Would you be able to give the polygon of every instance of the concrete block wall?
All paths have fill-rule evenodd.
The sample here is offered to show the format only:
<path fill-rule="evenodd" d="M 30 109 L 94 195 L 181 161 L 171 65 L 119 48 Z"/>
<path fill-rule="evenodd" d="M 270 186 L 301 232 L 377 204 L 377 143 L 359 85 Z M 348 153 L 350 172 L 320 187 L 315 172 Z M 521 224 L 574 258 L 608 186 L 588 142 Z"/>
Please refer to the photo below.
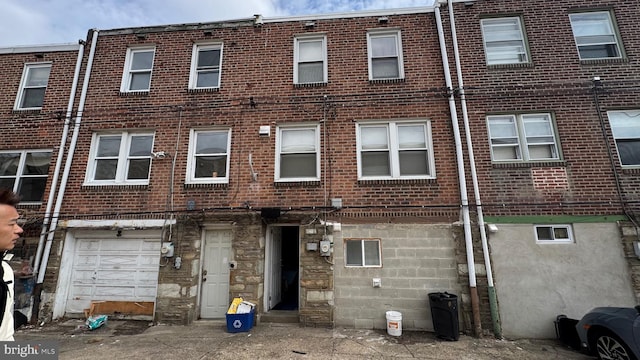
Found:
<path fill-rule="evenodd" d="M 343 223 L 341 237 L 334 238 L 335 316 L 336 325 L 341 326 L 372 329 L 386 329 L 386 311 L 393 310 L 401 312 L 403 329 L 412 330 L 433 330 L 433 326 L 428 299 L 428 292 L 442 292 L 459 293 L 453 236 L 450 224 L 395 224 L 379 222 L 381 223 L 357 224 Z M 382 251 L 382 268 L 345 268 L 344 251 L 344 240 L 350 238 L 380 239 Z M 380 278 L 382 283 L 381 288 L 373 288 L 372 278 Z"/>

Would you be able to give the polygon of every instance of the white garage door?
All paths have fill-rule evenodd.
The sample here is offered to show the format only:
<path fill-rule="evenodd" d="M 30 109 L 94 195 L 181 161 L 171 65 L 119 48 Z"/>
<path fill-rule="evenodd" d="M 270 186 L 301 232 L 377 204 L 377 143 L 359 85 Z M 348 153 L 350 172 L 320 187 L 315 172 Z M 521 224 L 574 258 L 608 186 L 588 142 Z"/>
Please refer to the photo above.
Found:
<path fill-rule="evenodd" d="M 148 301 L 155 302 L 157 289 L 160 253 L 160 232 L 144 232 L 132 231 L 120 237 L 115 236 L 114 232 L 89 234 L 76 238 L 70 284 L 66 305 L 66 313 L 80 313 L 89 308 L 92 301 Z"/>

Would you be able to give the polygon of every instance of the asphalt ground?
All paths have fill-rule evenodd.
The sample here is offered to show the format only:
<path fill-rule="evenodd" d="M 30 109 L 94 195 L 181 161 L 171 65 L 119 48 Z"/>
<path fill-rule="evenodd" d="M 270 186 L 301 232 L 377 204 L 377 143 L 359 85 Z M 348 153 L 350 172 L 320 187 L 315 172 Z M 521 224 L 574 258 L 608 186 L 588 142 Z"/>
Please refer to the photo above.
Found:
<path fill-rule="evenodd" d="M 384 359 L 499 360 L 513 359 L 534 360 L 567 359 L 585 360 L 594 358 L 570 349 L 555 339 L 545 340 L 524 339 L 514 340 L 499 340 L 492 337 L 478 338 L 462 335 L 458 341 L 439 340 L 432 332 L 412 331 L 403 331 L 400 336 L 392 336 L 383 330 L 302 327 L 297 324 L 283 324 L 263 323 L 255 325 L 247 332 L 228 333 L 226 321 L 198 321 L 188 326 L 164 325 L 153 325 L 146 321 L 114 320 L 110 319 L 102 327 L 92 330 L 83 329 L 84 320 L 72 319 L 39 326 L 26 326 L 16 331 L 15 340 L 21 342 L 55 341 L 59 359 L 113 360 L 118 359 L 178 359 L 182 360 L 199 359 L 356 359 Z"/>

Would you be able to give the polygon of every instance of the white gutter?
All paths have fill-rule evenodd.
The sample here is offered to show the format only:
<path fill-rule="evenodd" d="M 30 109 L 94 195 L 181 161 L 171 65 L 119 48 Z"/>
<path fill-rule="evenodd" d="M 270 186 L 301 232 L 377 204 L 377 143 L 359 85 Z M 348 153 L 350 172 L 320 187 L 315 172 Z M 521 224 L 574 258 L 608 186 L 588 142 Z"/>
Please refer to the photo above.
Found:
<path fill-rule="evenodd" d="M 450 22 L 457 76 L 459 91 L 467 144 L 469 160 L 475 199 L 482 247 L 485 264 L 488 286 L 490 309 L 493 326 L 494 334 L 497 338 L 502 338 L 502 334 L 497 306 L 497 301 L 492 274 L 492 269 L 483 214 L 476 168 L 467 107 L 466 98 L 461 67 L 461 63 L 456 30 L 454 12 L 452 0 L 448 0 Z"/>
<path fill-rule="evenodd" d="M 449 104 L 454 135 L 461 201 L 466 252 L 469 282 L 471 302 L 473 318 L 474 333 L 477 337 L 481 335 L 481 327 L 479 309 L 479 299 L 477 289 L 472 237 L 468 199 L 465 172 L 463 152 L 454 93 L 450 71 L 442 22 L 440 11 L 440 2 L 435 4 L 435 14 L 439 38 L 444 74 L 447 88 L 449 92 Z"/>
<path fill-rule="evenodd" d="M 52 244 L 58 222 L 59 213 L 61 208 L 64 195 L 77 142 L 84 107 L 88 90 L 90 76 L 96 48 L 98 36 L 98 30 L 93 30 L 93 35 L 90 52 L 86 69 L 78 108 L 78 112 L 75 121 L 73 134 L 69 148 L 68 155 L 66 159 L 64 171 L 53 214 L 52 221 L 50 225 L 41 265 L 39 268 L 43 270 L 38 273 L 36 284 L 41 284 L 44 280 L 45 273 Z"/>
<path fill-rule="evenodd" d="M 34 274 L 38 273 L 41 258 L 48 226 L 50 218 L 61 167 L 68 135 L 70 121 L 72 114 L 75 97 L 80 74 L 83 56 L 84 56 L 85 42 L 81 40 L 79 44 L 77 60 L 66 113 L 62 137 L 61 137 L 52 183 L 50 189 L 39 241 L 35 258 L 33 264 Z"/>

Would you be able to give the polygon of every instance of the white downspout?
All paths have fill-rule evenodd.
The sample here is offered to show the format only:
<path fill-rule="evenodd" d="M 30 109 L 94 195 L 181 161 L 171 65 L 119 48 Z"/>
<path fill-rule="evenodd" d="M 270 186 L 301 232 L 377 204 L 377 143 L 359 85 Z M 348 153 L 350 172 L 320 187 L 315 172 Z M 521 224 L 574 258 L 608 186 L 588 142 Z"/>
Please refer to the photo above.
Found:
<path fill-rule="evenodd" d="M 85 42 L 81 40 L 80 42 L 76 65 L 66 113 L 62 137 L 61 138 L 54 172 L 48 198 L 39 241 L 35 258 L 32 265 L 34 270 L 34 274 L 38 273 L 41 258 L 47 232 L 48 225 L 51 215 L 51 210 L 53 206 L 55 194 L 64 156 L 64 152 L 69 130 L 69 126 L 72 115 L 74 101 L 76 96 L 77 87 L 81 69 L 82 61 L 84 54 Z"/>
<path fill-rule="evenodd" d="M 497 305 L 497 299 L 492 274 L 492 269 L 483 214 L 473 149 L 465 92 L 461 67 L 461 63 L 456 30 L 454 12 L 452 0 L 448 0 L 450 22 L 454 53 L 461 105 L 470 165 L 472 179 L 478 219 L 478 224 L 481 237 L 481 241 L 487 277 L 490 308 L 494 334 L 498 338 L 502 338 L 502 334 Z"/>
<path fill-rule="evenodd" d="M 449 92 L 449 105 L 455 142 L 458 173 L 463 221 L 468 272 L 471 302 L 473 319 L 474 334 L 479 337 L 481 333 L 481 328 L 479 308 L 479 298 L 477 290 L 471 226 L 465 173 L 464 160 L 456 106 L 451 77 L 441 16 L 440 11 L 440 4 L 438 1 L 435 5 L 436 20 L 440 45 L 444 74 L 447 88 Z"/>
<path fill-rule="evenodd" d="M 89 84 L 89 81 L 97 43 L 98 35 L 98 30 L 93 30 L 93 34 L 90 52 L 86 69 L 78 108 L 78 112 L 75 121 L 72 139 L 69 148 L 68 155 L 66 159 L 64 171 L 53 214 L 47 237 L 47 239 L 40 269 L 43 270 L 38 273 L 37 284 L 43 283 L 51 247 L 58 222 L 59 212 L 61 208 L 69 174 L 77 142 L 84 107 Z"/>

